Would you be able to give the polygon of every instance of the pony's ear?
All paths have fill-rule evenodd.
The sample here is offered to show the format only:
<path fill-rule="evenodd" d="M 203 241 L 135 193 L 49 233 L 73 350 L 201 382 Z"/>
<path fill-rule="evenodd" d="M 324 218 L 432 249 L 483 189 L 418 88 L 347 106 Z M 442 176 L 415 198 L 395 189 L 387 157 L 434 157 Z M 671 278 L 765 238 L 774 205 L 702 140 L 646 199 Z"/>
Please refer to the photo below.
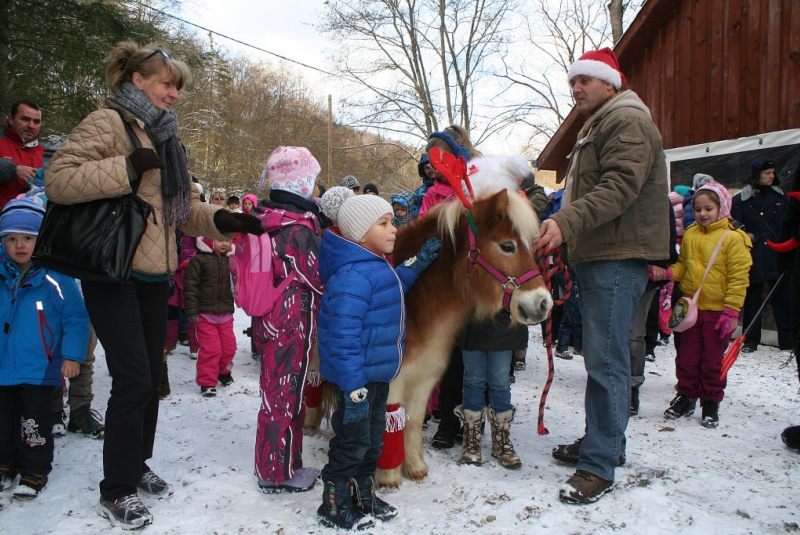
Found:
<path fill-rule="evenodd" d="M 491 219 L 491 226 L 498 223 L 507 217 L 508 205 L 509 204 L 508 193 L 506 189 L 502 189 L 493 195 L 488 199 L 487 208 L 488 208 L 487 213 Z"/>

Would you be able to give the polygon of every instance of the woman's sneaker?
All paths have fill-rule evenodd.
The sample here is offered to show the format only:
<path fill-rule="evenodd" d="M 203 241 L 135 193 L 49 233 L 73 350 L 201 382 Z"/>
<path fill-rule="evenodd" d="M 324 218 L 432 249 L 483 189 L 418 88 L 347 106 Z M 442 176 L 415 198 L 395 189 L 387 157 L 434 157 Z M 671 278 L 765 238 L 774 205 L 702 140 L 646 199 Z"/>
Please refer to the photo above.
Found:
<path fill-rule="evenodd" d="M 692 415 L 695 410 L 697 398 L 691 398 L 682 394 L 678 394 L 672 401 L 669 407 L 664 414 L 667 419 L 676 419 Z"/>
<path fill-rule="evenodd" d="M 99 515 L 110 520 L 112 526 L 118 526 L 122 529 L 128 530 L 141 528 L 152 523 L 153 519 L 152 515 L 136 494 L 131 494 L 115 500 L 105 500 L 102 496 L 98 503 L 96 509 Z"/>
<path fill-rule="evenodd" d="M 711 401 L 703 400 L 701 401 L 702 411 L 702 416 L 701 425 L 707 428 L 716 428 L 719 424 L 719 403 Z"/>
<path fill-rule="evenodd" d="M 141 493 L 154 498 L 162 498 L 173 494 L 173 490 L 171 485 L 157 475 L 152 471 L 148 471 L 143 474 L 142 478 L 137 487 L 138 491 Z"/>

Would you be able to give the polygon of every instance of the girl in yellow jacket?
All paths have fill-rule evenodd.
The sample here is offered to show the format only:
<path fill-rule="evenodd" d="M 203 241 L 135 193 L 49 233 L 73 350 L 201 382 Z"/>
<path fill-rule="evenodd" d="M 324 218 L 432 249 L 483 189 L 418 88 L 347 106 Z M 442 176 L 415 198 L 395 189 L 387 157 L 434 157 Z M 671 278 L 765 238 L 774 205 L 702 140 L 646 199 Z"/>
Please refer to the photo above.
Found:
<path fill-rule="evenodd" d="M 680 288 L 684 295 L 693 296 L 702 282 L 702 289 L 697 301 L 698 315 L 696 324 L 682 333 L 676 357 L 677 394 L 664 414 L 668 418 L 673 419 L 693 415 L 698 397 L 702 406 L 702 426 L 712 428 L 718 425 L 719 404 L 723 398 L 726 381 L 720 379 L 722 359 L 731 336 L 737 326 L 740 311 L 744 301 L 752 259 L 749 250 L 752 246 L 750 238 L 742 231 L 734 228 L 730 219 L 731 196 L 725 187 L 717 183 L 711 183 L 698 189 L 693 198 L 693 209 L 697 222 L 686 229 L 677 262 L 665 270 L 652 266 L 653 278 L 658 281 L 664 278 L 680 282 Z M 704 282 L 703 277 L 710 259 L 718 243 L 728 230 L 717 257 Z"/>

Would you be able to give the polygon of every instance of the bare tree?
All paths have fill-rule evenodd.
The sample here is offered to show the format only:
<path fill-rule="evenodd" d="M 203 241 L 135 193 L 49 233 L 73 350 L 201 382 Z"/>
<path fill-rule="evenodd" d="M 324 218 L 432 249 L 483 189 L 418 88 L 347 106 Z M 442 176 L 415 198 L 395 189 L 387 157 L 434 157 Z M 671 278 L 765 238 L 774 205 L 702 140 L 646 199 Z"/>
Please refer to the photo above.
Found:
<path fill-rule="evenodd" d="M 638 12 L 645 0 L 609 0 L 607 8 L 608 10 L 613 42 L 615 44 L 620 40 L 623 34 L 626 20 L 626 15 L 631 12 L 634 13 Z"/>
<path fill-rule="evenodd" d="M 529 18 L 525 41 L 525 58 L 507 58 L 504 74 L 498 75 L 512 84 L 512 90 L 522 90 L 524 98 L 512 99 L 523 104 L 510 104 L 505 112 L 517 121 L 532 128 L 528 147 L 540 147 L 551 137 L 570 111 L 573 104 L 566 75 L 571 64 L 587 50 L 599 48 L 609 41 L 609 23 L 602 0 L 534 0 L 534 16 Z"/>
<path fill-rule="evenodd" d="M 476 90 L 480 83 L 482 91 L 497 83 L 492 75 L 496 64 L 505 53 L 508 40 L 508 22 L 517 0 L 330 0 L 318 29 L 332 35 L 341 45 L 333 57 L 340 74 L 364 90 L 358 97 L 350 96 L 346 99 L 351 125 L 424 138 L 431 132 L 449 124 L 456 123 L 474 131 Z M 500 125 L 490 117 L 480 121 L 478 133 L 472 132 L 476 145 Z"/>

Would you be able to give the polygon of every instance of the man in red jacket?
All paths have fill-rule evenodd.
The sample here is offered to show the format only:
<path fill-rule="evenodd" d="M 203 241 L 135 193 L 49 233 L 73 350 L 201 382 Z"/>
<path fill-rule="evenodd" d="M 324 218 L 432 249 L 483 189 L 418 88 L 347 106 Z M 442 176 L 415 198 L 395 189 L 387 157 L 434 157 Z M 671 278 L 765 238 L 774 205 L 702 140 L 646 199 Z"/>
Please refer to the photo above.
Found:
<path fill-rule="evenodd" d="M 41 111 L 39 106 L 32 101 L 22 100 L 13 104 L 5 125 L 4 132 L 0 134 L 0 158 L 10 161 L 13 165 L 0 165 L 0 210 L 9 201 L 21 193 L 27 192 L 29 188 L 28 179 L 33 179 L 42 164 L 44 148 L 39 142 L 41 122 Z"/>

